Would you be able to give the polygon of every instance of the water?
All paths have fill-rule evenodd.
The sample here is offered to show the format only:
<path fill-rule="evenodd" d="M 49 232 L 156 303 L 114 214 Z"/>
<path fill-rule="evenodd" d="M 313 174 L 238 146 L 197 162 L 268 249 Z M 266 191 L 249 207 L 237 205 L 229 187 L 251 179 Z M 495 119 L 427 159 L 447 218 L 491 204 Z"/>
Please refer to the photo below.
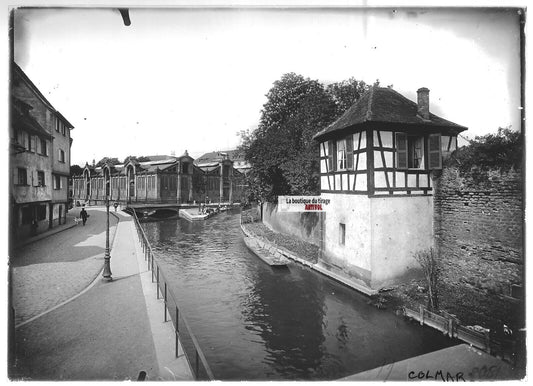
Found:
<path fill-rule="evenodd" d="M 290 380 L 305 379 L 328 380 L 338 378 L 446 347 L 453 344 L 441 334 L 402 319 L 391 312 L 378 309 L 367 304 L 368 298 L 322 275 L 295 263 L 285 269 L 271 268 L 249 251 L 242 240 L 238 212 L 220 214 L 204 222 L 191 223 L 181 219 L 144 223 L 143 227 L 156 252 L 157 258 L 183 313 L 198 341 L 217 380 Z"/>

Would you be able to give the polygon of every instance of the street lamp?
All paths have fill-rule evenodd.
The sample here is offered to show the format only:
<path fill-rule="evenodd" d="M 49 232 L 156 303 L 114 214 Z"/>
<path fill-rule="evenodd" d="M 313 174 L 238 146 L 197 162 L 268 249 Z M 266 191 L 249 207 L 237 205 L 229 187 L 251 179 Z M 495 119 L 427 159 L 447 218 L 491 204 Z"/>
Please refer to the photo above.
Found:
<path fill-rule="evenodd" d="M 106 168 L 107 173 L 106 174 L 107 178 L 106 179 L 106 243 L 104 259 L 104 265 L 103 278 L 109 281 L 113 280 L 111 275 L 112 275 L 110 267 L 110 259 L 109 236 L 109 177 L 109 172 Z"/>

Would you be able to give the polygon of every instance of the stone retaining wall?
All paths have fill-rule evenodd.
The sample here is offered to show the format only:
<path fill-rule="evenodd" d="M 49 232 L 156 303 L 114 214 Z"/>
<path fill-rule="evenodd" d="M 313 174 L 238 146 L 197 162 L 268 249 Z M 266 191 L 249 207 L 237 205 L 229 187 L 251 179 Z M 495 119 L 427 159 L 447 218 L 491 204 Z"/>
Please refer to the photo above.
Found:
<path fill-rule="evenodd" d="M 488 293 L 509 295 L 512 284 L 523 284 L 523 182 L 521 173 L 514 171 L 503 172 L 496 170 L 483 173 L 472 171 L 463 174 L 454 168 L 446 168 L 435 182 L 434 209 L 434 230 L 436 241 L 444 261 L 445 271 L 445 279 L 449 281 L 457 281 L 471 286 L 478 290 Z"/>
<path fill-rule="evenodd" d="M 301 240 L 319 246 L 322 237 L 321 232 L 321 214 L 317 212 L 303 212 L 299 213 L 283 212 L 278 212 L 277 203 L 263 203 L 263 223 L 273 230 L 282 233 L 296 237 Z"/>

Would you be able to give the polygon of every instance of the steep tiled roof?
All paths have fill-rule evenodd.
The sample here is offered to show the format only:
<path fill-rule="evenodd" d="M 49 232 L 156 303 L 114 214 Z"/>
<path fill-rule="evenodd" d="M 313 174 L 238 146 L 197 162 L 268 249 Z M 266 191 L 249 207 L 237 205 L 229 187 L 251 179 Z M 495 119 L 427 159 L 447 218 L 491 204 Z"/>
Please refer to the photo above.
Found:
<path fill-rule="evenodd" d="M 320 138 L 327 134 L 361 124 L 372 122 L 381 123 L 393 123 L 406 125 L 447 128 L 456 132 L 466 131 L 466 127 L 454 123 L 430 113 L 430 120 L 425 120 L 417 114 L 418 108 L 417 103 L 413 102 L 391 88 L 383 88 L 374 86 L 364 93 L 357 102 L 352 105 L 343 115 L 330 125 L 316 134 L 315 133 L 314 140 Z"/>
<path fill-rule="evenodd" d="M 51 104 L 44 96 L 31 80 L 18 65 L 14 62 L 12 62 L 13 69 L 15 74 L 19 76 L 35 93 L 41 100 L 51 111 L 56 113 L 70 129 L 74 129 L 74 127 L 59 111 L 54 108 Z"/>

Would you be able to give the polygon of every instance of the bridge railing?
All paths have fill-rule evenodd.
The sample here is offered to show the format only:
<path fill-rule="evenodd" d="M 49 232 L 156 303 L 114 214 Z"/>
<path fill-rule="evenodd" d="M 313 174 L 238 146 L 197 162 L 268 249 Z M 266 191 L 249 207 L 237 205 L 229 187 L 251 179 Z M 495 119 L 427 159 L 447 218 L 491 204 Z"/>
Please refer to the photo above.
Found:
<path fill-rule="evenodd" d="M 214 376 L 201 349 L 199 344 L 180 308 L 176 299 L 169 287 L 169 283 L 155 258 L 153 250 L 140 223 L 135 211 L 132 211 L 135 224 L 139 239 L 141 243 L 148 270 L 151 270 L 152 283 L 156 283 L 157 287 L 157 299 L 162 299 L 164 303 L 163 317 L 165 322 L 172 321 L 175 333 L 175 355 L 179 358 L 179 344 L 180 342 L 194 376 L 196 380 L 215 380 Z"/>

